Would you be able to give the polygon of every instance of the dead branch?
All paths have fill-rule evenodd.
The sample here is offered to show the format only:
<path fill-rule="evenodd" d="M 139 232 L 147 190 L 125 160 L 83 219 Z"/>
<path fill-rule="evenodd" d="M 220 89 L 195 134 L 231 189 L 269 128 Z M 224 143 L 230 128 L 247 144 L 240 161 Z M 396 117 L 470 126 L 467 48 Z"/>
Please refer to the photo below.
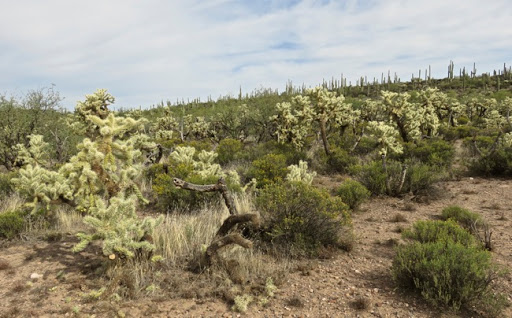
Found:
<path fill-rule="evenodd" d="M 173 183 L 176 187 L 181 188 L 186 190 L 202 192 L 221 192 L 222 196 L 230 214 L 234 215 L 238 214 L 234 201 L 230 195 L 225 181 L 223 178 L 220 178 L 216 184 L 204 185 L 199 185 L 187 182 L 178 178 L 174 178 Z"/>
<path fill-rule="evenodd" d="M 223 223 L 217 232 L 212 242 L 208 247 L 201 261 L 204 266 L 210 266 L 219 249 L 228 245 L 235 244 L 247 248 L 251 248 L 253 244 L 251 241 L 246 239 L 239 233 L 230 231 L 235 230 L 237 225 L 250 222 L 254 227 L 259 227 L 260 223 L 259 215 L 253 214 L 238 214 L 234 201 L 229 192 L 224 178 L 220 178 L 216 184 L 204 185 L 199 185 L 187 182 L 178 178 L 174 178 L 173 183 L 176 187 L 190 191 L 207 192 L 220 192 L 229 211 L 230 215 Z"/>
<path fill-rule="evenodd" d="M 207 266 L 211 265 L 214 257 L 217 255 L 219 249 L 228 245 L 235 244 L 245 248 L 250 248 L 254 245 L 250 240 L 243 238 L 240 233 L 231 233 L 213 241 L 207 249 L 204 255 L 204 259 L 203 264 Z"/>
<path fill-rule="evenodd" d="M 238 224 L 246 223 L 248 222 L 252 223 L 255 227 L 259 227 L 260 223 L 260 220 L 257 214 L 241 214 L 239 215 L 232 215 L 227 218 L 219 229 L 216 235 L 216 237 L 220 237 L 226 235 L 232 228 Z"/>

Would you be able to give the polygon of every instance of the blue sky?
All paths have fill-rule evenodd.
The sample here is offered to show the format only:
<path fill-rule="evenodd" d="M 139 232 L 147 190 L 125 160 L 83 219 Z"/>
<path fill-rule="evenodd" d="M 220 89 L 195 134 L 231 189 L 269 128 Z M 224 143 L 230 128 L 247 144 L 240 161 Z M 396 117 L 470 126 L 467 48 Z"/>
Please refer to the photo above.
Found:
<path fill-rule="evenodd" d="M 512 6 L 511 0 L 432 0 L 428 1 L 404 0 L 340 0 L 336 1 L 290 0 L 237 1 L 233 0 L 184 1 L 138 0 L 81 1 L 69 0 L 0 0 L 3 15 L 0 24 L 0 94 L 21 95 L 28 90 L 54 85 L 64 98 L 63 106 L 72 110 L 77 101 L 98 88 L 107 88 L 116 98 L 116 107 L 146 107 L 160 101 L 212 96 L 215 100 L 219 95 L 238 94 L 239 86 L 245 92 L 268 87 L 283 89 L 288 79 L 299 85 L 312 86 L 341 74 L 354 82 L 361 76 L 378 77 L 390 70 L 405 80 L 431 65 L 434 77 L 445 77 L 449 61 L 454 60 L 456 70 L 464 66 L 471 67 L 475 61 L 478 73 L 491 71 L 512 64 L 512 29 L 510 25 Z"/>

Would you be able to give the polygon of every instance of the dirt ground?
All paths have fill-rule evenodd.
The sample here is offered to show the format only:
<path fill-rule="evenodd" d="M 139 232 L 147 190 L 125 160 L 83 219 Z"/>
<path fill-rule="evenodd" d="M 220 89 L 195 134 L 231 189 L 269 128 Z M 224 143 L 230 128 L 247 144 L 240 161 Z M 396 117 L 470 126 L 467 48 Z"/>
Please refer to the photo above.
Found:
<path fill-rule="evenodd" d="M 508 268 L 512 268 L 512 180 L 469 178 L 460 180 L 440 183 L 435 194 L 422 197 L 390 198 L 374 198 L 353 215 L 354 232 L 357 238 L 355 247 L 351 253 L 340 252 L 327 259 L 312 261 L 298 270 L 288 274 L 267 306 L 250 306 L 247 312 L 243 314 L 232 312 L 226 302 L 213 298 L 167 299 L 164 294 L 154 293 L 136 300 L 115 302 L 99 301 L 85 302 L 83 294 L 102 287 L 103 282 L 96 278 L 101 265 L 100 256 L 93 252 L 74 254 L 69 249 L 75 243 L 71 237 L 49 242 L 45 241 L 6 243 L 0 248 L 0 317 L 236 317 L 478 317 L 478 312 L 464 312 L 457 315 L 432 309 L 420 297 L 399 292 L 391 279 L 390 270 L 395 245 L 400 243 L 400 230 L 409 226 L 417 220 L 434 219 L 439 216 L 443 208 L 450 205 L 459 205 L 481 214 L 491 224 L 494 247 L 493 259 Z M 509 272 L 499 283 L 501 290 L 512 302 L 512 276 Z M 507 307 L 502 317 L 512 317 L 512 307 Z"/>

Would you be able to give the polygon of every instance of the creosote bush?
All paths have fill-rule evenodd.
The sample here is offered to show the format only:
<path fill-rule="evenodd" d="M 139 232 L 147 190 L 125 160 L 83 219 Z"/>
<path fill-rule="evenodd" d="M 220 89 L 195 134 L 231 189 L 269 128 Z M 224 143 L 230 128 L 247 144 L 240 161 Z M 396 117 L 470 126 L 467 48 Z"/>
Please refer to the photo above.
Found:
<path fill-rule="evenodd" d="M 339 197 L 331 197 L 328 192 L 313 187 L 303 183 L 279 183 L 268 185 L 262 189 L 256 199 L 256 207 L 260 211 L 263 222 L 263 240 L 272 243 L 275 249 L 292 257 L 303 256 L 315 256 L 323 246 L 341 247 L 343 243 L 341 238 L 344 231 L 349 231 L 350 219 L 348 208 Z"/>
<path fill-rule="evenodd" d="M 363 185 L 359 182 L 355 180 L 351 179 L 345 179 L 342 183 L 338 188 L 336 193 L 341 199 L 345 203 L 353 210 L 356 210 L 363 202 L 369 198 L 371 194 L 369 190 Z"/>
<path fill-rule="evenodd" d="M 449 142 L 439 139 L 434 140 L 422 140 L 415 143 L 407 143 L 405 146 L 405 156 L 419 161 L 425 164 L 435 166 L 450 167 L 453 161 L 455 155 L 455 151 L 453 146 Z"/>
<path fill-rule="evenodd" d="M 491 254 L 481 248 L 472 235 L 453 221 L 420 221 L 414 224 L 413 229 L 403 233 L 404 237 L 414 240 L 411 244 L 398 246 L 392 267 L 393 278 L 401 288 L 417 290 L 427 302 L 439 307 L 449 307 L 456 311 L 465 306 L 489 303 L 499 304 L 495 299 L 501 299 L 501 295 L 495 295 L 491 289 L 491 284 L 496 277 L 497 273 L 491 262 Z M 483 307 L 482 310 L 489 310 L 496 311 L 496 308 Z"/>
<path fill-rule="evenodd" d="M 450 206 L 443 209 L 441 217 L 445 220 L 451 219 L 457 222 L 466 229 L 470 230 L 475 227 L 482 225 L 484 221 L 480 215 L 467 209 L 456 206 Z"/>
<path fill-rule="evenodd" d="M 0 238 L 12 239 L 21 232 L 24 228 L 24 218 L 19 211 L 9 211 L 7 212 L 0 213 Z"/>
<path fill-rule="evenodd" d="M 242 154 L 243 147 L 243 143 L 239 140 L 230 138 L 227 138 L 220 141 L 218 146 L 216 150 L 218 155 L 217 160 L 221 165 L 225 165 L 233 161 L 241 158 Z"/>
<path fill-rule="evenodd" d="M 271 154 L 267 154 L 260 159 L 254 160 L 251 167 L 248 172 L 248 178 L 250 179 L 255 178 L 257 181 L 257 187 L 261 188 L 267 185 L 280 182 L 284 180 L 288 172 L 286 162 L 286 157 L 283 155 Z"/>
<path fill-rule="evenodd" d="M 356 165 L 351 167 L 351 172 L 372 194 L 377 195 L 387 194 L 390 195 L 398 195 L 411 192 L 415 194 L 423 190 L 429 189 L 434 183 L 443 179 L 446 174 L 444 170 L 438 167 L 429 165 L 416 161 L 403 163 L 392 161 L 387 161 L 387 174 L 381 161 L 374 161 L 363 165 Z M 402 175 L 406 167 L 405 178 L 402 185 Z M 389 182 L 390 188 L 389 194 L 385 182 Z"/>
<path fill-rule="evenodd" d="M 8 173 L 0 173 L 0 199 L 3 199 L 13 192 L 14 188 L 11 182 L 11 179 L 16 176 L 16 172 L 12 172 Z"/>

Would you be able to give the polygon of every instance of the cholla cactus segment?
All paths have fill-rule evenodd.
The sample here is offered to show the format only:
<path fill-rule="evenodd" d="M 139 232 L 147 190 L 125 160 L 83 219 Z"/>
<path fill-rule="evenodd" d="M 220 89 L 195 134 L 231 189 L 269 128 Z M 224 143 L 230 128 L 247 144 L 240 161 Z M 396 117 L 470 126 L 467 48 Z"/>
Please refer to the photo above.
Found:
<path fill-rule="evenodd" d="M 204 117 L 196 117 L 195 120 L 190 123 L 190 131 L 196 138 L 200 139 L 208 137 L 210 133 L 210 123 L 206 121 L 205 121 Z"/>
<path fill-rule="evenodd" d="M 108 93 L 106 89 L 99 89 L 94 93 L 86 96 L 86 100 L 83 102 L 78 101 L 76 108 L 76 112 L 85 119 L 88 115 L 95 115 L 101 118 L 105 118 L 109 115 L 108 105 L 114 103 L 115 99 L 113 96 Z"/>
<path fill-rule="evenodd" d="M 158 118 L 151 128 L 154 132 L 157 139 L 172 139 L 174 132 L 179 132 L 180 128 L 180 124 L 176 118 L 172 114 L 169 107 L 165 109 L 165 113 L 163 117 Z"/>
<path fill-rule="evenodd" d="M 258 182 L 256 178 L 252 178 L 249 182 L 242 187 L 242 190 L 245 192 L 252 191 L 256 191 Z"/>
<path fill-rule="evenodd" d="M 24 145 L 20 144 L 15 146 L 18 154 L 17 159 L 24 164 L 48 166 L 48 152 L 49 144 L 43 140 L 43 135 L 29 135 L 29 145 L 28 150 Z"/>
<path fill-rule="evenodd" d="M 512 147 L 512 132 L 510 133 L 508 133 L 503 136 L 503 142 L 505 147 Z"/>
<path fill-rule="evenodd" d="M 287 182 L 288 181 L 295 182 L 301 182 L 306 184 L 311 185 L 313 179 L 316 175 L 316 171 L 309 172 L 308 169 L 308 165 L 306 161 L 304 161 L 300 160 L 298 165 L 291 165 L 287 168 L 289 171 L 286 177 Z"/>
<path fill-rule="evenodd" d="M 386 156 L 389 150 L 400 155 L 403 151 L 403 148 L 401 144 L 398 140 L 398 133 L 396 129 L 392 126 L 386 123 L 382 122 L 371 121 L 368 124 L 369 129 L 376 135 L 381 146 L 379 154 Z"/>
<path fill-rule="evenodd" d="M 224 177 L 224 174 L 220 165 L 214 162 L 218 154 L 212 151 L 208 151 L 202 150 L 198 155 L 198 161 L 193 162 L 194 170 L 197 174 L 204 178 L 207 178 L 213 176 Z"/>
<path fill-rule="evenodd" d="M 37 165 L 28 164 L 24 168 L 20 169 L 18 177 L 11 180 L 20 194 L 28 198 L 33 201 L 27 205 L 32 208 L 34 213 L 37 209 L 39 202 L 47 205 L 53 200 L 57 200 L 61 196 L 71 200 L 73 196 L 72 190 L 66 179 L 60 174 Z"/>
<path fill-rule="evenodd" d="M 193 165 L 194 161 L 194 155 L 196 151 L 195 148 L 186 146 L 186 147 L 179 146 L 170 154 L 170 158 L 178 163 L 188 164 Z"/>

